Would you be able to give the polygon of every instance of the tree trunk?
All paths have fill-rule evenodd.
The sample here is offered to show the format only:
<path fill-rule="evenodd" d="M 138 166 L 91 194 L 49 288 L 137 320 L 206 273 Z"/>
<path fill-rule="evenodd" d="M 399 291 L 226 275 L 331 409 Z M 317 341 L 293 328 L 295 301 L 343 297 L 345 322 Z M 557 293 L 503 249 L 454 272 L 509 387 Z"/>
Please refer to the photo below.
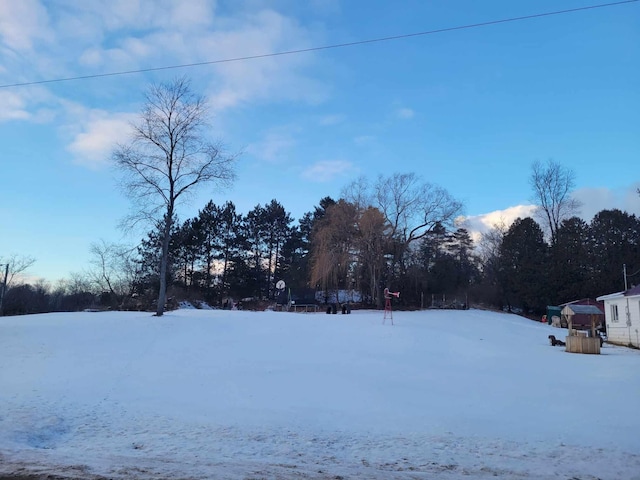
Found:
<path fill-rule="evenodd" d="M 170 208 L 168 211 L 164 223 L 163 233 L 162 252 L 160 266 L 160 283 L 156 313 L 157 317 L 163 316 L 166 300 L 167 281 L 168 259 L 169 247 L 171 235 L 171 223 L 174 216 Z"/>

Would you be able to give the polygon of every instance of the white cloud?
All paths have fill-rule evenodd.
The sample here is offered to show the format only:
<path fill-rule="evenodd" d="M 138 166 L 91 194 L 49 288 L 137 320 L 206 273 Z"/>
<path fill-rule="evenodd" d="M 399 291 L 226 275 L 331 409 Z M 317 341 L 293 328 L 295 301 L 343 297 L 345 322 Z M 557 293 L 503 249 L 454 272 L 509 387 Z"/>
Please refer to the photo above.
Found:
<path fill-rule="evenodd" d="M 210 0 L 190 0 L 186 2 L 174 0 L 85 0 L 81 2 L 74 0 L 58 0 L 67 4 L 59 21 L 62 24 L 77 24 L 77 19 L 82 17 L 84 26 L 90 24 L 93 29 L 110 31 L 130 29 L 141 31 L 152 29 L 168 30 L 173 29 L 191 29 L 209 26 L 212 22 L 215 9 L 215 2 Z M 89 29 L 83 30 L 83 34 L 87 33 Z"/>
<path fill-rule="evenodd" d="M 4 44 L 14 49 L 29 50 L 28 55 L 12 56 L 0 49 L 3 59 L 3 67 L 8 72 L 25 72 L 26 81 L 35 78 L 50 78 L 202 62 L 260 55 L 312 46 L 318 40 L 312 31 L 299 24 L 294 18 L 267 8 L 247 10 L 235 9 L 233 15 L 216 14 L 216 3 L 211 0 L 192 0 L 185 2 L 174 0 L 88 0 L 81 2 L 73 0 L 61 0 L 57 8 L 36 0 L 13 2 L 0 0 L 0 34 Z M 215 108 L 223 109 L 255 101 L 266 102 L 291 100 L 314 104 L 327 99 L 327 87 L 307 72 L 316 67 L 317 57 L 313 52 L 210 65 L 190 72 L 206 78 L 210 85 L 209 95 Z M 27 61 L 30 70 L 24 69 Z"/>
<path fill-rule="evenodd" d="M 300 24 L 286 13 L 280 13 L 268 8 L 233 8 L 233 14 L 218 14 L 214 0 L 114 0 L 109 2 L 102 0 L 61 0 L 54 6 L 42 0 L 0 1 L 0 39 L 5 47 L 0 46 L 4 83 L 128 70 L 150 67 L 203 62 L 220 59 L 258 55 L 311 46 L 318 41 L 313 32 Z M 199 91 L 204 91 L 216 111 L 250 104 L 290 100 L 314 104 L 324 100 L 328 93 L 325 85 L 314 79 L 313 71 L 317 66 L 317 55 L 307 53 L 212 65 L 183 72 L 191 75 Z M 99 103 L 84 107 L 80 95 L 86 92 L 85 81 L 77 93 L 70 88 L 66 97 L 38 99 L 18 90 L 0 93 L 3 110 L 0 114 L 0 121 L 20 120 L 41 121 L 55 117 L 61 134 L 68 139 L 67 149 L 75 154 L 78 164 L 94 166 L 104 163 L 106 146 L 123 131 L 125 114 L 109 114 L 95 109 Z M 276 131 L 267 136 L 259 147 L 264 158 L 273 161 L 294 144 L 292 136 Z M 126 110 L 135 92 L 111 90 L 111 84 L 104 80 L 105 88 L 97 89 L 93 101 L 110 101 L 120 111 Z M 341 121 L 339 115 L 323 118 L 327 125 Z M 18 49 L 26 52 L 19 56 L 13 53 Z M 21 72 L 25 78 L 16 78 L 15 72 Z"/>
<path fill-rule="evenodd" d="M 0 37 L 4 45 L 14 52 L 27 52 L 33 50 L 34 44 L 39 41 L 51 41 L 53 36 L 49 26 L 49 19 L 46 8 L 37 0 L 22 0 L 18 1 L 6 0 L 0 1 Z"/>
<path fill-rule="evenodd" d="M 583 188 L 575 191 L 573 197 L 583 203 L 579 216 L 589 223 L 597 213 L 606 209 L 619 209 L 631 214 L 640 215 L 640 196 L 637 191 L 640 186 L 640 182 L 636 182 L 615 192 L 606 188 Z M 503 225 L 508 228 L 515 219 L 529 217 L 536 218 L 534 214 L 537 207 L 533 205 L 518 205 L 502 210 L 498 210 L 484 214 L 460 218 L 457 223 L 468 229 L 475 242 L 479 240 L 481 236 L 495 226 Z"/>
<path fill-rule="evenodd" d="M 306 179 L 317 182 L 328 182 L 351 174 L 356 170 L 351 162 L 340 160 L 324 160 L 316 163 L 303 171 L 301 176 Z"/>
<path fill-rule="evenodd" d="M 502 210 L 498 210 L 483 214 L 461 218 L 457 220 L 459 224 L 468 230 L 473 240 L 477 243 L 480 239 L 482 235 L 497 226 L 504 226 L 507 228 L 518 218 L 533 217 L 536 209 L 536 205 L 517 205 Z"/>
<path fill-rule="evenodd" d="M 49 121 L 53 118 L 55 109 L 60 107 L 58 101 L 42 87 L 23 87 L 16 89 L 0 89 L 0 123 L 4 121 L 21 120 L 26 120 L 38 123 Z"/>
<path fill-rule="evenodd" d="M 409 119 L 413 118 L 415 115 L 415 111 L 409 108 L 404 107 L 396 110 L 396 116 L 401 119 Z"/>
<path fill-rule="evenodd" d="M 214 66 L 217 74 L 212 86 L 212 103 L 216 109 L 221 110 L 254 101 L 271 101 L 291 100 L 314 104 L 319 103 L 326 99 L 328 94 L 326 86 L 302 72 L 315 64 L 315 56 L 309 53 L 260 58 L 247 61 L 225 63 Z M 201 38 L 198 45 L 201 51 L 201 57 L 209 60 L 264 55 L 285 50 L 305 48 L 312 44 L 311 34 L 291 19 L 271 10 L 265 10 L 246 17 L 241 25 L 234 22 L 234 28 L 215 32 Z"/>
<path fill-rule="evenodd" d="M 23 120 L 28 119 L 32 116 L 26 108 L 26 102 L 23 96 L 16 91 L 4 90 L 0 90 L 0 105 L 3 105 L 0 109 L 0 122 L 11 120 Z"/>
<path fill-rule="evenodd" d="M 74 163 L 91 168 L 101 168 L 109 162 L 111 151 L 118 142 L 124 142 L 129 138 L 131 122 L 136 119 L 135 115 L 126 113 L 112 114 L 102 111 L 87 112 L 87 118 L 84 122 L 79 119 L 76 125 L 82 125 L 81 130 L 75 133 L 67 149 L 74 154 Z"/>

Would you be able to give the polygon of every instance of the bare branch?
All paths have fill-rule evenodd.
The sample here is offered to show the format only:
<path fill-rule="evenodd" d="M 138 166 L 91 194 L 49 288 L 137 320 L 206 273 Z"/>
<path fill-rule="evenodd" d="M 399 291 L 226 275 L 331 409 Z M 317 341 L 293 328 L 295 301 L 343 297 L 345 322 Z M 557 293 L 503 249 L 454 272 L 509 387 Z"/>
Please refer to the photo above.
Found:
<path fill-rule="evenodd" d="M 35 257 L 12 254 L 5 258 L 0 258 L 0 264 L 3 266 L 0 269 L 0 283 L 4 282 L 4 276 L 6 269 L 6 265 L 8 265 L 8 272 L 6 286 L 10 286 L 13 280 L 20 274 L 25 271 L 36 262 Z"/>
<path fill-rule="evenodd" d="M 135 210 L 126 223 L 130 226 L 142 221 L 160 224 L 163 237 L 162 245 L 162 260 L 160 268 L 160 291 L 157 314 L 163 315 L 169 240 L 171 228 L 179 201 L 185 200 L 192 191 L 205 184 L 213 184 L 220 189 L 227 188 L 235 178 L 234 169 L 237 156 L 227 155 L 220 147 L 206 140 L 207 118 L 207 106 L 204 98 L 193 93 L 189 81 L 184 78 L 179 78 L 170 83 L 150 86 L 146 94 L 146 103 L 142 110 L 139 123 L 132 126 L 132 136 L 128 144 L 117 147 L 113 154 L 113 163 L 121 175 L 121 184 L 127 196 L 133 200 Z"/>
<path fill-rule="evenodd" d="M 462 209 L 462 204 L 454 199 L 447 191 L 440 187 L 424 182 L 414 173 L 396 174 L 387 178 L 380 177 L 376 185 L 376 205 L 385 216 L 391 228 L 391 236 L 406 245 L 424 237 L 438 224 L 451 225 Z"/>
<path fill-rule="evenodd" d="M 553 245 L 556 241 L 557 232 L 563 220 L 572 216 L 579 212 L 581 205 L 579 201 L 570 196 L 575 186 L 575 175 L 573 171 L 565 168 L 559 163 L 553 160 L 549 160 L 545 164 L 539 161 L 533 162 L 530 183 L 533 190 L 533 200 L 538 205 L 537 216 L 542 219 L 547 228 Z"/>

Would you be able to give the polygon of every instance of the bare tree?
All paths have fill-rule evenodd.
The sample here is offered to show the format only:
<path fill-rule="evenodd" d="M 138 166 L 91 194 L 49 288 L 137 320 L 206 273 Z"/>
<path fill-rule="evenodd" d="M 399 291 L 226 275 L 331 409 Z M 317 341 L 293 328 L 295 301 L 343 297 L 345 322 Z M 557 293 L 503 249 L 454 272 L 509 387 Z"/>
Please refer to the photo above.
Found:
<path fill-rule="evenodd" d="M 0 317 L 3 313 L 3 305 L 4 297 L 8 287 L 17 275 L 29 268 L 35 261 L 34 257 L 26 256 L 22 256 L 15 254 L 13 254 L 4 259 L 0 257 L 0 285 Z"/>
<path fill-rule="evenodd" d="M 4 282 L 5 273 L 7 273 L 6 280 L 6 287 L 10 286 L 13 280 L 19 275 L 33 265 L 36 261 L 34 257 L 12 254 L 5 258 L 0 258 L 0 265 L 2 265 L 1 271 L 0 282 Z"/>
<path fill-rule="evenodd" d="M 146 94 L 146 102 L 142 110 L 139 122 L 133 125 L 133 133 L 129 143 L 117 146 L 113 154 L 113 162 L 122 175 L 122 184 L 126 193 L 135 203 L 135 212 L 131 219 L 134 223 L 139 220 L 151 221 L 159 228 L 162 242 L 160 269 L 160 283 L 156 315 L 163 316 L 166 297 L 168 256 L 171 231 L 179 201 L 183 200 L 198 187 L 211 182 L 219 188 L 229 186 L 235 177 L 234 168 L 236 157 L 223 154 L 220 145 L 206 141 L 207 109 L 204 97 L 194 94 L 187 79 L 181 78 L 169 82 L 150 86 Z"/>
<path fill-rule="evenodd" d="M 444 188 L 425 182 L 415 173 L 396 173 L 388 177 L 379 176 L 374 186 L 368 186 L 368 195 L 362 178 L 343 189 L 343 195 L 349 201 L 356 203 L 363 209 L 362 202 L 367 200 L 383 214 L 387 224 L 386 235 L 395 244 L 394 263 L 402 262 L 404 257 L 412 243 L 423 238 L 439 225 L 453 225 L 454 221 L 460 214 L 462 210 L 462 204 L 453 198 Z"/>
<path fill-rule="evenodd" d="M 102 240 L 98 243 L 93 243 L 90 248 L 90 252 L 92 256 L 90 262 L 92 267 L 88 273 L 89 277 L 100 293 L 108 291 L 119 304 L 128 296 L 132 294 L 133 286 L 135 279 L 135 269 L 133 257 L 135 249 L 130 248 L 125 246 L 106 242 Z"/>
<path fill-rule="evenodd" d="M 551 244 L 555 245 L 557 238 L 557 232 L 562 221 L 578 213 L 582 203 L 570 196 L 575 186 L 575 175 L 573 171 L 564 167 L 559 163 L 553 160 L 549 160 L 545 163 L 538 161 L 533 163 L 530 179 L 530 183 L 533 189 L 533 200 L 538 207 L 536 214 L 547 228 L 551 239 Z"/>
<path fill-rule="evenodd" d="M 380 176 L 375 187 L 375 198 L 377 202 L 377 206 L 385 216 L 391 227 L 391 236 L 399 240 L 406 245 L 424 237 L 438 224 L 451 225 L 455 219 L 461 212 L 462 204 L 454 199 L 445 189 L 423 181 L 414 173 L 401 174 L 397 173 L 387 178 Z"/>
<path fill-rule="evenodd" d="M 94 288 L 95 286 L 86 273 L 78 272 L 71 272 L 67 278 L 60 281 L 59 287 L 65 294 L 70 295 L 80 294 L 88 292 L 93 293 L 97 293 Z"/>
<path fill-rule="evenodd" d="M 478 244 L 478 256 L 483 266 L 495 259 L 499 257 L 503 239 L 508 229 L 508 228 L 503 218 L 501 218 L 499 222 L 495 224 L 487 231 L 481 234 Z"/>
<path fill-rule="evenodd" d="M 407 245 L 426 236 L 437 224 L 451 225 L 462 209 L 462 204 L 453 198 L 445 189 L 424 181 L 414 173 L 396 173 L 389 177 L 379 176 L 373 188 L 365 183 L 366 179 L 360 178 L 343 189 L 343 197 L 361 208 L 372 206 L 376 207 L 383 213 L 390 229 L 388 232 L 389 236 Z M 368 201 L 371 205 L 362 205 Z"/>

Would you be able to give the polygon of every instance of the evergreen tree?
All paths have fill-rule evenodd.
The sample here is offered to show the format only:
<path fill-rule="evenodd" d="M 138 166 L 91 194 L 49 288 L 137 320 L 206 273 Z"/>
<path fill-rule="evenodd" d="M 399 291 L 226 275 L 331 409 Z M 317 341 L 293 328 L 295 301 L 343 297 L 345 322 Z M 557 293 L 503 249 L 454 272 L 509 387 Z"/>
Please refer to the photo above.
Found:
<path fill-rule="evenodd" d="M 549 281 L 550 291 L 550 304 L 557 305 L 589 296 L 589 275 L 588 254 L 589 228 L 588 224 L 578 217 L 572 217 L 561 222 L 556 234 L 556 243 L 550 247 Z"/>
<path fill-rule="evenodd" d="M 177 226 L 173 234 L 172 242 L 176 272 L 178 277 L 181 278 L 186 288 L 193 287 L 196 268 L 196 263 L 198 259 L 202 243 L 202 239 L 200 238 L 196 220 L 188 219 L 181 225 Z"/>
<path fill-rule="evenodd" d="M 219 256 L 221 249 L 221 231 L 220 227 L 221 219 L 221 209 L 210 200 L 201 211 L 199 211 L 197 219 L 194 222 L 194 226 L 197 231 L 197 236 L 200 241 L 200 257 L 201 275 L 203 280 L 202 286 L 207 293 L 214 286 L 214 279 L 215 261 Z"/>
<path fill-rule="evenodd" d="M 588 293 L 592 296 L 624 290 L 623 267 L 625 263 L 629 271 L 635 271 L 640 269 L 640 222 L 636 216 L 613 208 L 613 210 L 604 210 L 595 215 L 590 224 L 590 264 L 592 268 L 590 282 L 594 289 Z"/>
<path fill-rule="evenodd" d="M 544 240 L 544 234 L 539 224 L 530 218 L 517 218 L 504 236 L 500 252 L 500 274 L 503 278 L 503 285 L 505 285 L 505 300 L 508 307 L 516 306 L 520 307 L 526 312 L 543 312 L 548 302 L 548 292 L 546 271 L 547 267 L 548 248 Z"/>
<path fill-rule="evenodd" d="M 247 244 L 246 239 L 243 233 L 243 219 L 242 215 L 236 212 L 236 207 L 232 202 L 227 201 L 220 211 L 218 229 L 220 236 L 220 251 L 218 259 L 222 262 L 222 271 L 221 284 L 223 289 L 231 293 L 235 292 L 237 285 L 231 281 L 231 277 L 230 272 L 235 269 L 236 271 L 244 271 L 245 262 L 244 253 L 247 249 Z M 242 297 L 247 295 L 242 286 L 243 293 Z"/>
<path fill-rule="evenodd" d="M 282 275 L 282 265 L 283 261 L 282 252 L 284 245 L 290 237 L 292 229 L 290 225 L 293 221 L 292 217 L 284 208 L 281 204 L 274 199 L 262 210 L 262 220 L 264 227 L 262 231 L 264 236 L 263 241 L 265 247 L 266 277 L 267 294 L 268 298 L 273 298 L 275 291 L 275 283 L 277 275 Z"/>

